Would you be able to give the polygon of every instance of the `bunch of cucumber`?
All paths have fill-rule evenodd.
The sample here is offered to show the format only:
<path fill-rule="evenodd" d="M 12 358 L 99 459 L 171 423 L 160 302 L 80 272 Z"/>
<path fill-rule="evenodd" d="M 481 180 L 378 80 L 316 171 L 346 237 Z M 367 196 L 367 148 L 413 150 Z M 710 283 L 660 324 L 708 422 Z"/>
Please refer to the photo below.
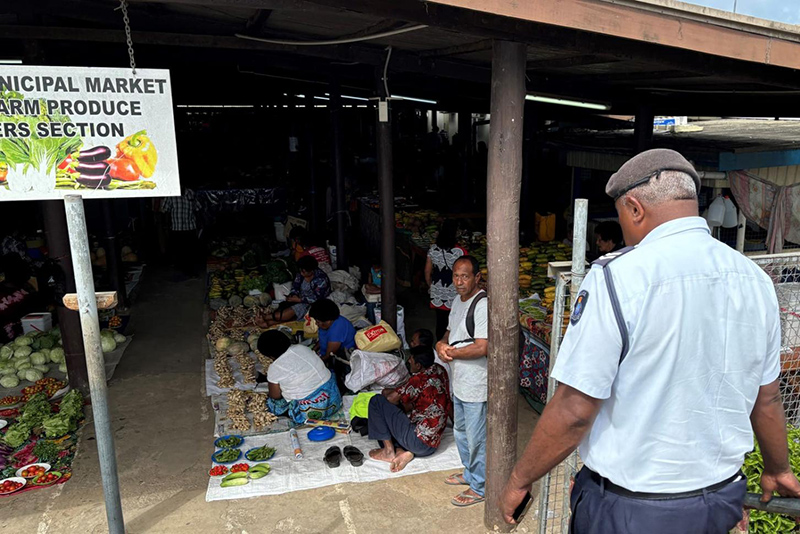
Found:
<path fill-rule="evenodd" d="M 222 488 L 237 486 L 242 486 L 248 484 L 251 479 L 254 480 L 265 477 L 270 472 L 270 466 L 266 463 L 260 463 L 250 466 L 249 471 L 232 473 L 223 478 L 221 484 Z"/>

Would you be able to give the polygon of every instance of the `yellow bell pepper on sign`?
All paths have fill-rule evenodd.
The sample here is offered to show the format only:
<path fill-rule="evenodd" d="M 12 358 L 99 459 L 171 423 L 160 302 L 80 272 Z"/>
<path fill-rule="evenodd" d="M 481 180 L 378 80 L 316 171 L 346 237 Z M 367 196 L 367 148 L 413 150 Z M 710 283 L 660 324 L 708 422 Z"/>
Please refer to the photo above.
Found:
<path fill-rule="evenodd" d="M 156 148 L 146 134 L 146 130 L 143 130 L 127 137 L 117 145 L 118 153 L 131 160 L 136 166 L 144 178 L 149 178 L 153 175 L 158 159 Z"/>

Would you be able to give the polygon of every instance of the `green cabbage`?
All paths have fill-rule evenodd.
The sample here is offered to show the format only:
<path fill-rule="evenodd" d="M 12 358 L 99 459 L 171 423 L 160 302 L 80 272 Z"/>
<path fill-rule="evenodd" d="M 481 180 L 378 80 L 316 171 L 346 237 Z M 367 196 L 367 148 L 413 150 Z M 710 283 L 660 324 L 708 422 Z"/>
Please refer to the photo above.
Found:
<path fill-rule="evenodd" d="M 17 371 L 16 375 L 19 380 L 22 381 L 26 380 L 25 377 L 26 369 L 22 369 Z"/>
<path fill-rule="evenodd" d="M 23 359 L 15 362 L 15 369 L 19 370 L 28 369 L 32 367 L 32 364 L 29 359 Z"/>
<path fill-rule="evenodd" d="M 7 374 L 0 379 L 0 386 L 7 388 L 13 388 L 19 386 L 19 379 L 15 375 L 11 374 Z"/>
<path fill-rule="evenodd" d="M 103 353 L 108 353 L 113 351 L 116 349 L 117 343 L 114 338 L 114 334 L 107 331 L 103 331 L 100 335 L 101 339 L 101 344 Z"/>
<path fill-rule="evenodd" d="M 40 338 L 40 343 L 39 344 L 41 349 L 48 349 L 52 348 L 55 344 L 55 340 L 51 336 L 47 335 L 45 335 Z"/>
<path fill-rule="evenodd" d="M 20 358 L 25 357 L 30 355 L 33 351 L 30 346 L 19 346 L 14 352 L 14 357 L 16 358 Z"/>
<path fill-rule="evenodd" d="M 20 446 L 27 440 L 30 435 L 30 427 L 26 424 L 19 422 L 9 427 L 3 439 L 7 445 L 13 448 L 16 448 Z"/>
<path fill-rule="evenodd" d="M 12 357 L 14 353 L 14 348 L 10 345 L 6 345 L 1 348 L 0 349 L 0 358 L 5 359 Z"/>
<path fill-rule="evenodd" d="M 118 344 L 123 343 L 126 341 L 126 337 L 123 335 L 117 332 L 113 332 L 113 335 L 114 339 Z"/>
<path fill-rule="evenodd" d="M 60 364 L 59 362 L 58 369 L 59 371 L 66 374 L 68 372 L 66 363 L 65 362 L 61 362 Z"/>
<path fill-rule="evenodd" d="M 47 362 L 47 357 L 43 354 L 40 352 L 35 352 L 30 355 L 30 360 L 33 365 L 39 365 L 43 364 Z"/>
<path fill-rule="evenodd" d="M 40 351 L 47 359 L 47 361 L 50 361 L 50 355 L 51 351 L 50 349 L 42 348 L 44 349 L 40 349 Z"/>
<path fill-rule="evenodd" d="M 17 371 L 14 367 L 13 365 L 5 365 L 7 366 L 0 367 L 0 376 L 11 375 L 15 375 Z"/>
<path fill-rule="evenodd" d="M 32 344 L 33 342 L 33 338 L 27 335 L 16 338 L 14 341 L 15 346 L 19 347 L 28 346 Z"/>
<path fill-rule="evenodd" d="M 50 361 L 54 363 L 63 363 L 65 360 L 65 353 L 63 348 L 55 348 L 50 351 Z"/>
<path fill-rule="evenodd" d="M 26 372 L 26 380 L 31 382 L 35 382 L 38 380 L 42 379 L 44 375 L 43 375 L 42 371 L 33 368 L 29 368 Z"/>
<path fill-rule="evenodd" d="M 33 365 L 33 368 L 45 374 L 49 371 L 49 366 L 45 364 L 36 364 L 38 365 Z"/>

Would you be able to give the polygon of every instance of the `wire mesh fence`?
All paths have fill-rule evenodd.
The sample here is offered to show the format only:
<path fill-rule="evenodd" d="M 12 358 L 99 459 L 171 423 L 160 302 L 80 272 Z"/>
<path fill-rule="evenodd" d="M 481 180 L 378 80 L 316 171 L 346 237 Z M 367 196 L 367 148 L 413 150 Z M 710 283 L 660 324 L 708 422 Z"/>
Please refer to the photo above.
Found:
<path fill-rule="evenodd" d="M 800 250 L 774 255 L 755 256 L 751 257 L 770 277 L 774 283 L 780 309 L 782 338 L 781 359 L 781 390 L 788 421 L 794 426 L 800 426 Z"/>
<path fill-rule="evenodd" d="M 539 505 L 534 515 L 539 522 L 535 531 L 541 534 L 565 534 L 569 531 L 570 503 L 569 499 L 571 482 L 581 465 L 579 456 L 576 451 L 544 477 L 539 484 Z M 562 325 L 561 329 L 554 327 L 551 335 L 550 368 L 551 372 L 556 360 L 561 340 L 566 329 L 565 321 L 569 316 L 571 308 L 569 294 L 569 289 L 571 278 L 571 272 L 561 272 L 556 279 L 556 291 L 553 318 L 553 325 Z M 547 397 L 548 402 L 555 393 L 558 385 L 554 379 L 549 378 L 548 393 Z"/>

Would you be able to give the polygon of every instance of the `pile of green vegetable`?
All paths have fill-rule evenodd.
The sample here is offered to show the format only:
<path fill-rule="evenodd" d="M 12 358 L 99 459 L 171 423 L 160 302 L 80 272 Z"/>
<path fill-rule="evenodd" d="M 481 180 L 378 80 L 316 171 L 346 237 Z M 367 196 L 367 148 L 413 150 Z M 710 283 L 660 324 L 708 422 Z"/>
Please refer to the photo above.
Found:
<path fill-rule="evenodd" d="M 35 382 L 43 377 L 50 369 L 50 364 L 57 365 L 60 372 L 67 373 L 64 349 L 59 346 L 61 342 L 59 329 L 55 329 L 47 333 L 32 332 L 17 338 L 10 343 L 0 347 L 0 386 L 7 388 L 17 387 L 21 381 Z"/>
<path fill-rule="evenodd" d="M 798 532 L 798 525 L 793 519 L 786 516 L 755 510 L 750 510 L 749 534 L 786 534 Z M 764 469 L 763 457 L 759 446 L 756 441 L 754 450 L 746 457 L 742 471 L 747 477 L 747 492 L 761 494 L 760 479 Z M 787 426 L 788 443 L 791 468 L 795 475 L 800 476 L 800 428 L 795 428 L 791 426 Z"/>
<path fill-rule="evenodd" d="M 256 448 L 251 450 L 246 453 L 246 460 L 258 462 L 269 460 L 275 453 L 277 449 L 273 448 L 266 446 Z"/>
<path fill-rule="evenodd" d="M 2 440 L 10 447 L 17 448 L 27 441 L 34 429 L 50 438 L 55 438 L 77 429 L 77 424 L 83 416 L 83 398 L 80 392 L 76 390 L 72 390 L 65 395 L 60 404 L 59 413 L 52 414 L 52 407 L 45 394 L 41 392 L 34 395 L 24 406 L 21 413 L 15 424 L 11 425 Z"/>

